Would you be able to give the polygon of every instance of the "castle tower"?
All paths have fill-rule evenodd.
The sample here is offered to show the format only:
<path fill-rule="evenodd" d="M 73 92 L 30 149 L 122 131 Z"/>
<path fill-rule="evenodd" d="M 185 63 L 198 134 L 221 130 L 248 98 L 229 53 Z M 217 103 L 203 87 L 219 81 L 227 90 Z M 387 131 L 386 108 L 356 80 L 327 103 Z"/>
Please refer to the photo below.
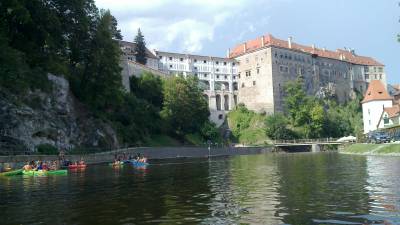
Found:
<path fill-rule="evenodd" d="M 377 80 L 372 80 L 369 85 L 362 102 L 363 119 L 364 127 L 364 132 L 365 134 L 378 129 L 378 127 L 382 113 L 384 110 L 384 108 L 388 108 L 393 106 L 393 99 L 388 93 L 384 85 L 381 81 Z"/>

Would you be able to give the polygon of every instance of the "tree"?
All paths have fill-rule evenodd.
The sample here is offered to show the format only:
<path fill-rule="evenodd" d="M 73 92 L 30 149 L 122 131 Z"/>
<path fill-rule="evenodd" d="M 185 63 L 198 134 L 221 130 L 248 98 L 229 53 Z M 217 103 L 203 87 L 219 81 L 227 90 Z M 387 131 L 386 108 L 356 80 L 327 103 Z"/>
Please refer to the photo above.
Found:
<path fill-rule="evenodd" d="M 112 17 L 109 11 L 102 11 L 100 17 L 96 33 L 90 47 L 89 56 L 84 75 L 80 85 L 82 90 L 83 95 L 82 97 L 94 110 L 111 110 L 114 106 L 119 105 L 122 101 L 122 87 L 121 68 L 119 67 L 120 51 L 118 44 L 112 39 L 114 28 L 112 26 Z"/>
<path fill-rule="evenodd" d="M 162 118 L 165 120 L 170 127 L 170 131 L 179 138 L 182 138 L 185 134 L 199 131 L 203 124 L 208 121 L 209 111 L 207 103 L 203 96 L 202 92 L 198 86 L 198 79 L 194 77 L 189 77 L 186 79 L 182 77 L 172 77 L 172 78 L 165 80 L 163 88 L 164 99 L 163 106 L 161 113 Z"/>
<path fill-rule="evenodd" d="M 285 93 L 284 103 L 285 109 L 290 119 L 292 124 L 296 126 L 303 124 L 307 119 L 307 113 L 309 109 L 306 108 L 309 99 L 307 97 L 306 93 L 303 89 L 303 80 L 299 77 L 294 81 L 290 81 L 286 83 L 284 87 Z"/>
<path fill-rule="evenodd" d="M 294 136 L 293 132 L 288 128 L 288 122 L 286 118 L 283 114 L 279 113 L 275 113 L 274 115 L 267 116 L 265 120 L 266 131 L 266 135 L 270 138 L 275 140 L 284 139 L 292 139 Z"/>
<path fill-rule="evenodd" d="M 138 32 L 134 40 L 135 46 L 135 54 L 136 62 L 140 63 L 141 64 L 146 65 L 147 61 L 146 54 L 146 45 L 144 37 L 139 27 Z"/>
<path fill-rule="evenodd" d="M 162 86 L 162 81 L 160 77 L 148 72 L 144 72 L 139 78 L 134 76 L 133 75 L 130 79 L 130 91 L 137 97 L 145 100 L 156 107 L 161 108 L 162 106 L 163 99 Z"/>

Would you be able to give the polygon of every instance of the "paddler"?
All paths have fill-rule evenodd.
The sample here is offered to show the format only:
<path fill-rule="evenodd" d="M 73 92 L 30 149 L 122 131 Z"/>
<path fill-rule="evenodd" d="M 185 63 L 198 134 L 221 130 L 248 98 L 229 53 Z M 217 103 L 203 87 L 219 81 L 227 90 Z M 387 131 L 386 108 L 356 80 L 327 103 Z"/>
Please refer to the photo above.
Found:
<path fill-rule="evenodd" d="M 32 167 L 28 161 L 23 167 L 24 172 L 25 171 L 29 171 L 32 170 Z"/>

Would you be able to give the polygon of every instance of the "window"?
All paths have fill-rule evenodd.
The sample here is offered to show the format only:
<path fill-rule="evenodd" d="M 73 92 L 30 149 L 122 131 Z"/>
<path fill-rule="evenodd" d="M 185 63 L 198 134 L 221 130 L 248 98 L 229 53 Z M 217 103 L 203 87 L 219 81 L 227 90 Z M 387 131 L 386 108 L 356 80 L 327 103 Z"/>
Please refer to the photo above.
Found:
<path fill-rule="evenodd" d="M 235 66 L 235 63 L 233 61 L 232 66 Z"/>
<path fill-rule="evenodd" d="M 365 72 L 369 72 L 369 67 L 367 66 L 365 66 L 364 69 Z"/>
<path fill-rule="evenodd" d="M 172 68 L 174 66 L 172 64 L 168 67 Z"/>
<path fill-rule="evenodd" d="M 241 73 L 239 71 L 238 76 L 239 80 L 240 79 Z"/>
<path fill-rule="evenodd" d="M 389 124 L 389 119 L 386 114 L 384 118 L 384 124 L 386 124 L 384 125 Z"/>
<path fill-rule="evenodd" d="M 375 73 L 374 78 L 375 76 L 375 81 L 377 79 L 377 75 Z"/>
<path fill-rule="evenodd" d="M 224 76 L 225 79 L 227 79 L 227 76 Z"/>
<path fill-rule="evenodd" d="M 382 80 L 382 74 L 379 74 L 379 79 Z"/>
<path fill-rule="evenodd" d="M 219 69 L 217 67 L 216 72 L 219 72 Z"/>
<path fill-rule="evenodd" d="M 383 67 L 380 67 L 378 68 L 379 72 L 383 72 Z"/>
<path fill-rule="evenodd" d="M 159 55 L 159 59 L 162 59 L 164 57 L 160 56 Z"/>
<path fill-rule="evenodd" d="M 368 115 L 370 115 L 370 109 L 368 109 Z"/>
<path fill-rule="evenodd" d="M 243 82 L 241 86 L 243 89 L 245 86 L 245 84 Z"/>
<path fill-rule="evenodd" d="M 256 81 L 253 81 L 253 86 L 256 86 Z"/>
<path fill-rule="evenodd" d="M 196 73 L 193 75 L 196 77 L 198 77 L 198 74 Z"/>
<path fill-rule="evenodd" d="M 280 68 L 280 72 L 284 73 L 288 73 L 288 67 L 286 66 L 282 66 L 281 64 Z"/>
<path fill-rule="evenodd" d="M 223 119 L 223 115 L 221 114 L 219 114 L 218 117 L 218 119 L 222 120 Z"/>
<path fill-rule="evenodd" d="M 244 73 L 246 73 L 246 77 L 247 77 L 251 76 L 251 72 L 252 71 L 248 70 Z"/>
<path fill-rule="evenodd" d="M 198 68 L 196 67 L 194 67 L 194 70 L 198 70 Z"/>
<path fill-rule="evenodd" d="M 204 74 L 205 79 L 207 76 L 207 74 Z"/>
<path fill-rule="evenodd" d="M 369 78 L 369 74 L 365 74 L 365 79 L 368 80 Z"/>
<path fill-rule="evenodd" d="M 260 70 L 259 66 L 257 69 L 257 74 L 259 74 Z"/>
<path fill-rule="evenodd" d="M 226 66 L 227 64 L 227 62 L 225 62 L 222 64 Z"/>
<path fill-rule="evenodd" d="M 206 59 L 205 61 L 204 59 L 203 63 L 207 63 Z"/>
<path fill-rule="evenodd" d="M 219 79 L 219 75 L 217 75 L 216 78 Z"/>
<path fill-rule="evenodd" d="M 219 63 L 220 62 L 216 61 L 216 65 L 219 65 Z"/>
<path fill-rule="evenodd" d="M 369 120 L 369 125 L 371 125 L 371 120 Z"/>
<path fill-rule="evenodd" d="M 246 63 L 249 63 L 249 59 L 247 57 L 246 59 Z"/>
<path fill-rule="evenodd" d="M 169 57 L 169 60 L 172 61 L 172 57 Z"/>
<path fill-rule="evenodd" d="M 197 61 L 197 59 L 194 59 L 195 64 Z"/>
<path fill-rule="evenodd" d="M 183 62 L 183 58 L 180 58 L 180 61 Z"/>

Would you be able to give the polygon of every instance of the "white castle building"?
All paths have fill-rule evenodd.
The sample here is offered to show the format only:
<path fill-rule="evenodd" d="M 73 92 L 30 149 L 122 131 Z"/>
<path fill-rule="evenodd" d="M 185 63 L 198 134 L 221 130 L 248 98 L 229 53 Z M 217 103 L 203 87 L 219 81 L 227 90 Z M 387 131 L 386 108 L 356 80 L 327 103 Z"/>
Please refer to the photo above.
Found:
<path fill-rule="evenodd" d="M 286 82 L 301 76 L 305 79 L 305 89 L 309 95 L 326 96 L 334 97 L 340 102 L 345 102 L 354 96 L 355 91 L 364 94 L 370 82 L 378 79 L 386 90 L 386 75 L 384 69 L 384 65 L 372 58 L 358 55 L 354 51 L 346 48 L 333 51 L 322 48 L 318 48 L 314 45 L 308 46 L 295 43 L 292 38 L 285 40 L 278 39 L 269 34 L 236 46 L 228 51 L 227 58 L 157 51 L 146 51 L 148 60 L 146 65 L 141 65 L 135 62 L 134 51 L 134 43 L 119 41 L 123 54 L 122 61 L 124 86 L 129 90 L 129 77 L 133 75 L 140 76 L 141 72 L 148 71 L 164 77 L 173 75 L 194 76 L 198 77 L 209 105 L 211 115 L 210 119 L 219 126 L 223 123 L 227 113 L 239 103 L 243 103 L 251 110 L 270 114 L 283 111 L 283 103 L 285 94 L 283 89 Z M 376 126 L 375 120 L 370 122 Z M 366 131 L 373 128 L 366 127 Z"/>

